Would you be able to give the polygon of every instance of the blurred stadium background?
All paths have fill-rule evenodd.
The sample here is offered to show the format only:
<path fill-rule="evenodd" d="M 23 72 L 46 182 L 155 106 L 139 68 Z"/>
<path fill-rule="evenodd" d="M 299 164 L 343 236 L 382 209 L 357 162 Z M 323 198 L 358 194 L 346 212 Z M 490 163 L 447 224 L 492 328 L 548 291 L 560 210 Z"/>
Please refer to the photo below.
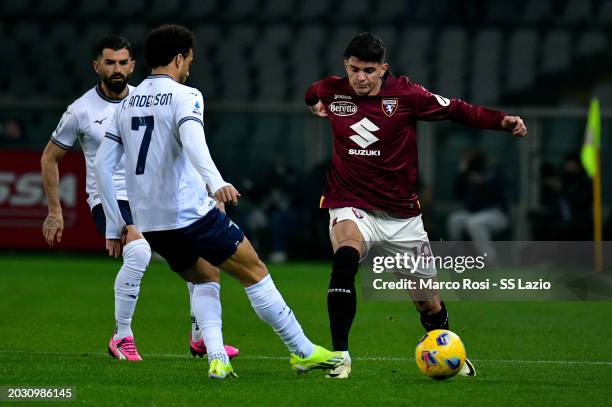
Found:
<path fill-rule="evenodd" d="M 244 198 L 231 214 L 268 258 L 314 258 L 328 256 L 327 213 L 317 207 L 331 151 L 331 138 L 327 122 L 309 116 L 302 101 L 308 84 L 330 74 L 343 74 L 342 53 L 347 41 L 360 31 L 373 31 L 385 41 L 392 72 L 409 76 L 434 92 L 522 115 L 529 127 L 529 136 L 521 141 L 504 134 L 474 130 L 449 123 L 421 123 L 419 138 L 422 202 L 431 239 L 448 239 L 445 225 L 448 214 L 461 205 L 452 192 L 461 159 L 468 151 L 481 150 L 504 175 L 510 206 L 511 226 L 495 238 L 506 240 L 537 239 L 533 214 L 545 208 L 546 178 L 562 179 L 562 169 L 568 154 L 579 151 L 583 141 L 588 102 L 593 94 L 600 98 L 603 118 L 602 141 L 604 223 L 609 217 L 612 188 L 612 142 L 612 0 L 517 0 L 511 3 L 500 0 L 385 0 L 309 0 L 0 0 L 0 238 L 0 250 L 45 248 L 39 228 L 46 213 L 39 172 L 39 156 L 66 106 L 97 81 L 91 66 L 93 44 L 110 32 L 126 36 L 133 44 L 138 67 L 130 83 L 136 85 L 149 73 L 142 58 L 142 45 L 147 30 L 161 23 L 183 23 L 194 30 L 199 41 L 189 83 L 203 91 L 206 101 L 206 132 L 212 154 L 225 177 L 240 189 Z M 87 241 L 86 233 L 96 238 L 85 201 L 81 165 L 76 157 L 60 165 L 66 226 L 64 248 L 101 249 L 100 240 Z"/>

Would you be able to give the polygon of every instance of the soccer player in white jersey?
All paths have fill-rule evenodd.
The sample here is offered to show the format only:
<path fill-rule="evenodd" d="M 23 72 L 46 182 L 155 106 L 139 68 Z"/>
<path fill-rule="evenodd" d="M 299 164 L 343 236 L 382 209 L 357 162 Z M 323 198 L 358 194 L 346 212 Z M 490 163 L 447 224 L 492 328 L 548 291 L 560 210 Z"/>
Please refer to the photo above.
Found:
<path fill-rule="evenodd" d="M 101 234 L 105 235 L 106 220 L 100 201 L 93 170 L 93 164 L 96 152 L 119 102 L 125 98 L 133 88 L 127 82 L 135 67 L 131 46 L 125 38 L 115 35 L 111 35 L 102 39 L 97 46 L 93 67 L 100 79 L 99 83 L 70 105 L 60 121 L 42 155 L 41 162 L 43 183 L 48 202 L 48 214 L 42 228 L 44 237 L 50 246 L 61 241 L 64 225 L 61 205 L 59 199 L 59 176 L 58 163 L 78 140 L 81 145 L 86 161 L 86 192 L 96 227 Z M 115 308 L 116 330 L 109 342 L 109 352 L 112 356 L 122 360 L 141 360 L 134 341 L 131 324 L 139 292 L 141 279 L 150 259 L 150 246 L 134 228 L 128 227 L 126 238 L 129 243 L 123 249 L 123 265 L 115 279 Z M 133 225 L 132 217 L 125 188 L 125 172 L 123 162 L 120 162 L 115 169 L 113 176 L 115 183 L 115 195 L 121 210 L 121 214 L 127 225 Z M 191 351 L 194 356 L 207 353 L 196 325 L 192 323 Z M 227 350 L 231 357 L 238 355 L 238 350 L 228 345 Z"/>
<path fill-rule="evenodd" d="M 239 280 L 258 316 L 272 327 L 290 350 L 292 367 L 299 371 L 336 366 L 344 362 L 342 352 L 331 352 L 312 343 L 305 335 L 297 319 L 276 288 L 266 268 L 243 233 L 224 213 L 220 212 L 206 192 L 207 185 L 218 201 L 235 203 L 240 195 L 234 187 L 223 180 L 211 157 L 206 143 L 203 125 L 203 97 L 199 90 L 184 85 L 192 62 L 195 38 L 192 32 L 182 26 L 166 25 L 152 30 L 147 36 L 144 47 L 146 61 L 153 71 L 120 105 L 101 145 L 95 161 L 95 171 L 108 224 L 106 234 L 109 251 L 117 244 L 124 224 L 113 191 L 113 169 L 125 152 L 127 189 L 136 227 L 142 232 L 153 248 L 165 258 L 173 271 L 187 281 L 193 282 L 192 310 L 202 331 L 208 351 L 209 377 L 224 378 L 234 374 L 222 342 L 219 278 L 202 267 L 203 259 L 224 270 Z"/>

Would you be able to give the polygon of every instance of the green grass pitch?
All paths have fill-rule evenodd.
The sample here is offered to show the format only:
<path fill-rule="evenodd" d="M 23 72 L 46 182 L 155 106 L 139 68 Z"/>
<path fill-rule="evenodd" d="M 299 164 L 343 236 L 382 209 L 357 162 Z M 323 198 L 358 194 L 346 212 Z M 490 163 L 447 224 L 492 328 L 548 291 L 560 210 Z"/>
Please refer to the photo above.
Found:
<path fill-rule="evenodd" d="M 216 382 L 207 378 L 207 361 L 191 358 L 188 348 L 189 319 L 187 290 L 184 283 L 161 262 L 154 261 L 145 275 L 133 326 L 143 363 L 126 363 L 111 359 L 106 353 L 106 345 L 113 328 L 113 281 L 121 261 L 99 257 L 27 255 L 0 255 L 0 386 L 75 386 L 77 404 L 106 405 L 234 405 L 241 402 L 251 405 L 468 405 L 560 405 L 605 406 L 612 404 L 612 302 L 449 302 L 451 329 L 461 336 L 480 376 L 473 378 L 458 377 L 440 383 L 422 376 L 412 359 L 416 342 L 423 333 L 411 303 L 359 301 L 352 333 L 353 376 L 347 381 L 326 380 L 321 370 L 298 376 L 289 367 L 287 351 L 273 332 L 253 314 L 240 284 L 226 275 L 221 278 L 225 341 L 241 348 L 241 356 L 232 363 L 240 378 Z M 330 265 L 318 263 L 303 263 L 269 267 L 276 283 L 312 340 L 325 346 L 330 346 L 325 299 Z"/>

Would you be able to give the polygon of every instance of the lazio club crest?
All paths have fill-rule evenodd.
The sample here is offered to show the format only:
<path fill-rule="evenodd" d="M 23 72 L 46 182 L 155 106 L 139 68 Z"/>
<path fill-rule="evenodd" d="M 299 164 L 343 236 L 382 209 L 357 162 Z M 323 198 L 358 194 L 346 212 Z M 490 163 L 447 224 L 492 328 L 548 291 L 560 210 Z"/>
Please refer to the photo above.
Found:
<path fill-rule="evenodd" d="M 386 116 L 390 117 L 397 111 L 398 103 L 398 99 L 396 98 L 383 98 L 382 101 L 382 109 Z"/>

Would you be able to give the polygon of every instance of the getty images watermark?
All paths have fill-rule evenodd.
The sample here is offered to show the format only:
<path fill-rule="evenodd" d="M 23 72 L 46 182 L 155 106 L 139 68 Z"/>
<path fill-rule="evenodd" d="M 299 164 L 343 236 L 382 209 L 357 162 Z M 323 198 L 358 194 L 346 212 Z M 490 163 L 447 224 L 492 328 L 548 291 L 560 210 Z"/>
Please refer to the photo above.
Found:
<path fill-rule="evenodd" d="M 462 273 L 467 270 L 471 270 L 476 269 L 481 270 L 485 268 L 487 255 L 486 253 L 480 256 L 437 256 L 430 254 L 416 254 L 412 252 L 395 253 L 395 255 L 385 256 L 375 256 L 373 259 L 373 272 L 377 273 L 403 271 L 414 273 L 421 269 L 426 269 L 432 267 L 443 269 L 450 269 L 457 273 Z"/>
<path fill-rule="evenodd" d="M 368 242 L 367 254 L 360 264 L 364 297 L 369 300 L 425 300 L 437 291 L 447 300 L 612 300 L 611 259 L 607 257 L 612 251 L 612 242 L 605 242 L 599 248 L 604 255 L 602 271 L 594 271 L 595 245 L 591 242 L 496 242 L 480 245 L 476 242 Z"/>

